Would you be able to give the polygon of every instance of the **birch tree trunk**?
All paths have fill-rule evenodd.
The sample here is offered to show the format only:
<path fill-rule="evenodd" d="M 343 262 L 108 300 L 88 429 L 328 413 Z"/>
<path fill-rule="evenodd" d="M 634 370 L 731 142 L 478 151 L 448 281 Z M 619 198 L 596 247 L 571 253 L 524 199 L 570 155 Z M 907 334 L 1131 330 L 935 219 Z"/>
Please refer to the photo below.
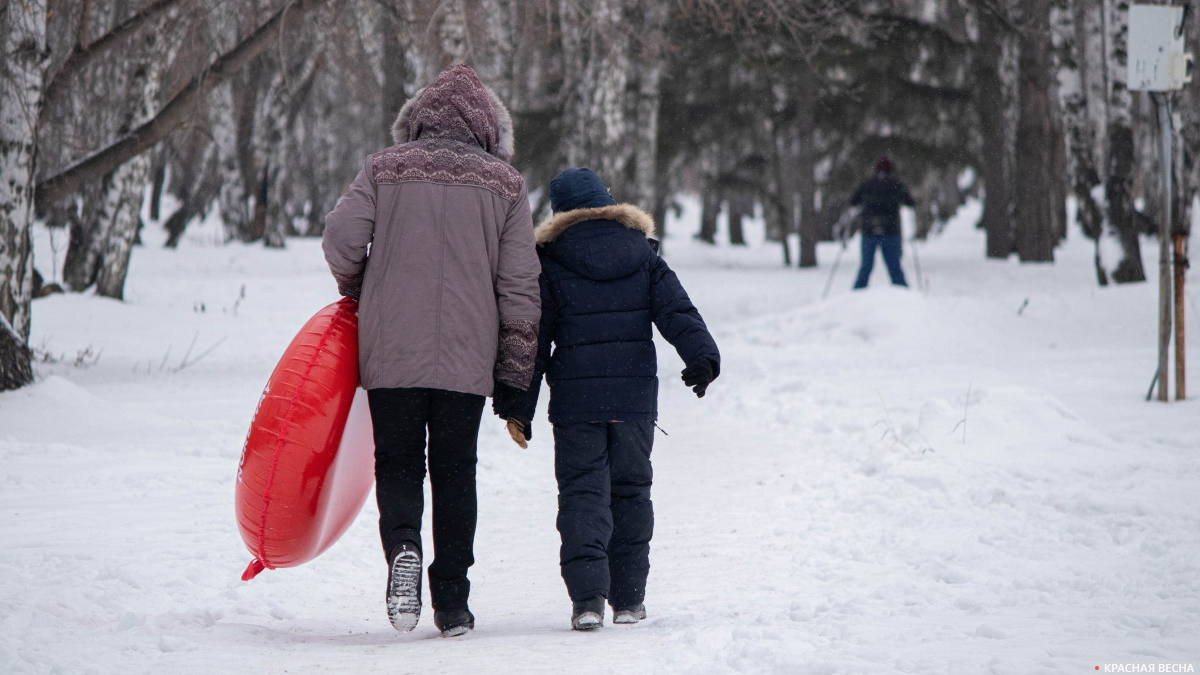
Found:
<path fill-rule="evenodd" d="M 1020 80 L 1020 113 L 1016 138 L 1017 155 L 1016 178 L 1016 246 L 1019 259 L 1023 262 L 1053 262 L 1057 233 L 1054 201 L 1058 193 L 1051 187 L 1061 179 L 1052 173 L 1055 162 L 1054 147 L 1058 140 L 1053 133 L 1050 74 L 1052 70 L 1049 2 L 1045 0 L 1021 0 L 1022 25 L 1019 61 Z"/>
<path fill-rule="evenodd" d="M 1178 152 L 1178 190 L 1182 208 L 1177 210 L 1177 228 L 1190 235 L 1196 197 L 1200 192 L 1200 87 L 1194 82 L 1181 92 L 1176 108 L 1179 116 L 1180 124 L 1178 139 L 1183 152 Z M 1200 23 L 1195 16 L 1191 16 L 1185 27 L 1186 33 L 1186 43 L 1194 48 L 1200 43 Z"/>
<path fill-rule="evenodd" d="M 140 213 L 153 159 L 153 151 L 145 151 L 117 169 L 111 179 L 110 188 L 112 195 L 106 200 L 111 206 L 111 219 L 101 231 L 105 233 L 100 241 L 100 264 L 96 283 L 98 295 L 122 300 L 131 252 L 141 224 Z M 156 111 L 162 71 L 171 60 L 178 44 L 173 40 L 162 39 L 160 26 L 145 31 L 140 37 L 136 59 L 128 67 L 134 71 L 128 79 L 125 100 L 131 102 L 125 123 L 119 131 L 122 136 L 150 119 Z"/>
<path fill-rule="evenodd" d="M 1132 200 L 1132 173 L 1134 166 L 1134 138 L 1131 113 L 1132 103 L 1127 81 L 1128 0 L 1104 0 L 1106 31 L 1106 65 L 1108 85 L 1108 107 L 1106 195 L 1109 225 L 1117 232 L 1123 251 L 1123 258 L 1111 276 L 1118 283 L 1145 281 Z"/>
<path fill-rule="evenodd" d="M 393 144 L 391 129 L 394 119 L 408 98 L 406 84 L 410 74 L 405 46 L 401 41 L 408 32 L 406 25 L 402 24 L 402 19 L 386 14 L 379 23 L 379 37 L 382 47 L 383 69 L 383 79 L 381 91 L 381 141 L 385 147 Z"/>
<path fill-rule="evenodd" d="M 220 83 L 208 96 L 209 120 L 213 140 L 217 148 L 218 170 L 220 185 L 218 200 L 219 211 L 224 225 L 226 240 L 248 240 L 251 222 L 248 206 L 248 196 L 240 166 L 238 139 L 238 129 L 234 96 L 234 81 Z M 239 25 L 236 4 L 229 2 L 219 2 L 210 12 L 210 31 L 217 53 L 227 52 L 238 41 Z"/>
<path fill-rule="evenodd" d="M 1098 283 L 1105 286 L 1108 281 L 1100 256 L 1099 242 L 1103 224 L 1103 214 L 1092 194 L 1092 189 L 1100 183 L 1095 146 L 1096 135 L 1089 111 L 1085 74 L 1088 66 L 1086 44 L 1088 39 L 1086 23 L 1079 14 L 1092 9 L 1071 0 L 1054 0 L 1051 17 L 1057 83 L 1066 145 L 1066 171 L 1069 188 L 1077 203 L 1077 219 L 1085 236 L 1093 240 L 1095 245 L 1094 263 Z"/>
<path fill-rule="evenodd" d="M 517 41 L 517 17 L 519 0 L 478 0 L 478 9 L 473 14 L 475 29 L 468 32 L 470 50 L 469 61 L 474 64 L 481 78 L 511 110 L 514 106 L 511 98 L 515 88 L 514 54 Z"/>
<path fill-rule="evenodd" d="M 815 141 L 817 90 L 815 77 L 810 65 L 806 63 L 801 65 L 795 92 L 797 111 L 794 127 L 795 179 L 798 225 L 800 244 L 798 266 L 802 268 L 817 266 L 816 248 L 820 235 L 820 227 L 815 208 L 816 185 L 815 180 L 816 160 Z"/>
<path fill-rule="evenodd" d="M 643 3 L 643 15 L 639 34 L 640 46 L 637 72 L 638 82 L 637 127 L 635 152 L 634 156 L 635 170 L 636 204 L 651 213 L 657 202 L 657 173 L 662 170 L 658 161 L 658 132 L 662 77 L 665 67 L 663 51 L 666 39 L 665 32 L 670 7 L 666 2 Z"/>
<path fill-rule="evenodd" d="M 270 248 L 284 248 L 288 234 L 292 234 L 291 219 L 284 206 L 295 192 L 292 187 L 294 157 L 292 133 L 298 103 L 311 88 L 312 80 L 322 59 L 322 47 L 316 47 L 316 52 L 308 55 L 297 72 L 289 75 L 281 68 L 274 73 L 268 91 L 263 97 L 256 126 L 259 131 L 256 147 L 256 164 L 263 167 L 266 196 L 265 211 L 264 245 Z M 380 81 L 384 77 L 380 71 Z"/>
<path fill-rule="evenodd" d="M 46 30 L 47 0 L 24 0 L 8 4 L 2 43 L 5 59 L 0 77 L 0 391 L 18 388 L 32 382 L 31 352 L 28 345 L 31 323 L 33 266 L 31 238 L 38 116 L 44 87 L 47 35 Z"/>
<path fill-rule="evenodd" d="M 437 64 L 439 70 L 455 63 L 465 62 L 470 50 L 468 41 L 467 18 L 465 14 L 464 0 L 445 0 L 441 3 L 443 14 L 438 33 L 442 52 L 441 63 Z"/>
<path fill-rule="evenodd" d="M 564 147 L 567 163 L 572 166 L 591 165 L 600 175 L 618 202 L 637 199 L 637 192 L 627 173 L 635 145 L 627 138 L 626 89 L 630 73 L 629 32 L 624 20 L 623 0 L 592 0 L 586 10 L 578 0 L 559 0 L 559 13 L 563 48 L 564 92 Z"/>

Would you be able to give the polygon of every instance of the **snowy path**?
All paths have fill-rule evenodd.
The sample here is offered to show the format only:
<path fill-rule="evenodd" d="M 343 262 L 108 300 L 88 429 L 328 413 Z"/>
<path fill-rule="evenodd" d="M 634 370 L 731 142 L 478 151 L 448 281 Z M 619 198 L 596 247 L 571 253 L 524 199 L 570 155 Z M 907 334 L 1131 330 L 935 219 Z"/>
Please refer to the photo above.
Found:
<path fill-rule="evenodd" d="M 75 295 L 37 301 L 34 343 L 68 362 L 41 364 L 38 385 L 0 397 L 0 673 L 440 672 L 969 673 L 1091 672 L 1104 663 L 1200 663 L 1200 399 L 1165 406 L 1141 402 L 1154 360 L 1154 288 L 1094 288 L 1086 243 L 1071 241 L 1052 268 L 983 261 L 981 235 L 959 224 L 920 250 L 929 293 L 887 289 L 878 268 L 869 293 L 848 292 L 857 256 L 846 255 L 829 301 L 818 301 L 829 270 L 777 270 L 775 248 L 707 249 L 677 238 L 668 242 L 673 264 L 717 335 L 725 360 L 723 373 L 701 402 L 677 382 L 678 359 L 662 344 L 662 434 L 655 440 L 656 529 L 646 623 L 583 635 L 568 631 L 569 604 L 558 575 L 550 433 L 543 419 L 527 452 L 513 446 L 494 419 L 486 421 L 480 448 L 480 520 L 472 598 L 478 629 L 465 639 L 441 640 L 426 615 L 414 634 L 397 635 L 386 621 L 381 598 L 385 575 L 370 504 L 342 541 L 312 564 L 238 581 L 248 558 L 231 517 L 234 471 L 250 412 L 282 346 L 332 292 L 315 241 L 292 241 L 286 253 L 190 242 L 178 253 L 149 248 L 135 253 L 128 305 Z M 89 368 L 71 366 L 76 352 L 90 346 L 103 355 Z M 217 344 L 201 361 L 175 373 L 193 339 L 192 357 Z M 1200 334 L 1193 328 L 1188 349 L 1200 356 Z M 1191 310 L 1200 299 L 1193 271 Z M 826 266 L 836 249 L 820 250 Z"/>

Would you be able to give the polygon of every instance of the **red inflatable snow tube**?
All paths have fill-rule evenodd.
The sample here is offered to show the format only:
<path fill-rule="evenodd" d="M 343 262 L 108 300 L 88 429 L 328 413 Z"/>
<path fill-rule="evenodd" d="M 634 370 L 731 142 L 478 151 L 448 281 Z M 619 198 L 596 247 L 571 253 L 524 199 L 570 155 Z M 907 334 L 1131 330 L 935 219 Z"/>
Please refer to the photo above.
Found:
<path fill-rule="evenodd" d="M 290 344 L 269 379 L 251 423 L 238 471 L 235 498 L 237 521 L 243 540 L 254 557 L 241 579 L 250 580 L 264 569 L 297 566 L 323 553 L 348 529 L 368 497 L 373 481 L 374 451 L 371 422 L 365 392 L 358 388 L 357 302 L 345 298 L 313 315 Z"/>

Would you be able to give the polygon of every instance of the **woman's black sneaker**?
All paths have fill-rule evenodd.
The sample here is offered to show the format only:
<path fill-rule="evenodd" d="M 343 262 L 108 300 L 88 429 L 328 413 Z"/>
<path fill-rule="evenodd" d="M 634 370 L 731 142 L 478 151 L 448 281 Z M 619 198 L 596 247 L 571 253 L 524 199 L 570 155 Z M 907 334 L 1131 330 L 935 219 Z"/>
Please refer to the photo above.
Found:
<path fill-rule="evenodd" d="M 474 628 L 474 616 L 467 607 L 459 610 L 435 610 L 434 617 L 435 626 L 441 631 L 442 637 L 453 637 L 462 635 Z"/>
<path fill-rule="evenodd" d="M 388 618 L 396 631 L 407 632 L 412 631 L 417 625 L 420 616 L 422 567 L 421 553 L 413 542 L 403 542 L 395 547 L 391 553 L 389 563 L 389 574 L 386 598 Z"/>
<path fill-rule="evenodd" d="M 573 608 L 571 621 L 572 629 L 578 631 L 587 631 L 594 630 L 602 626 L 605 607 L 605 600 L 602 596 L 572 603 Z"/>
<path fill-rule="evenodd" d="M 644 604 L 635 605 L 623 607 L 614 607 L 613 614 L 612 623 L 617 624 L 634 624 L 645 619 L 647 615 Z"/>

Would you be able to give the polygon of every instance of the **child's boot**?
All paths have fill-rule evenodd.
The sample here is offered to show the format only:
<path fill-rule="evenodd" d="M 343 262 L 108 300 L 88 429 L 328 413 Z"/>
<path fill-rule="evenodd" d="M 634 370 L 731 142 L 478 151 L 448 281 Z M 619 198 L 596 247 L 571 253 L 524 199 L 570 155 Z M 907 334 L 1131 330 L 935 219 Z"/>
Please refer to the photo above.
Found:
<path fill-rule="evenodd" d="M 589 631 L 602 627 L 605 608 L 605 599 L 599 596 L 587 600 L 574 602 L 571 622 L 573 630 L 582 631 Z"/>
<path fill-rule="evenodd" d="M 647 615 L 644 604 L 637 604 L 637 605 L 622 607 L 614 607 L 612 622 L 615 624 L 634 624 L 645 619 Z"/>

